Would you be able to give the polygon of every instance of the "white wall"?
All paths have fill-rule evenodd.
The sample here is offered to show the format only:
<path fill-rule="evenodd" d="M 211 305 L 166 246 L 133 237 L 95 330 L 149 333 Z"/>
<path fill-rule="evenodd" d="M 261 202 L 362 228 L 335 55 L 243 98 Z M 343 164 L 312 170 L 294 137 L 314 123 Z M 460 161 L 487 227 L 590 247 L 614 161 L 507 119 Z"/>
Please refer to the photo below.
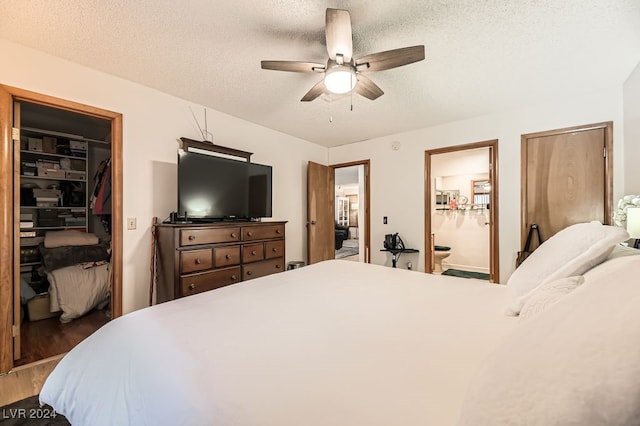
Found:
<path fill-rule="evenodd" d="M 419 255 L 403 255 L 399 267 L 405 267 L 406 261 L 410 260 L 424 272 L 425 237 L 424 232 L 424 150 L 495 139 L 499 139 L 499 216 L 500 274 L 501 282 L 506 282 L 514 267 L 515 256 L 519 246 L 520 212 L 520 146 L 522 134 L 606 121 L 614 121 L 613 149 L 614 153 L 614 201 L 622 194 L 624 173 L 622 117 L 622 87 L 613 87 L 608 90 L 586 93 L 579 97 L 564 99 L 554 99 L 545 103 L 422 129 L 329 149 L 329 159 L 331 164 L 367 159 L 371 160 L 371 225 L 372 262 L 378 264 L 391 264 L 389 256 L 379 251 L 385 234 L 399 231 L 406 246 L 420 249 Z M 401 142 L 400 150 L 391 149 L 394 141 Z M 388 225 L 383 225 L 383 216 L 388 216 Z"/>
<path fill-rule="evenodd" d="M 638 160 L 640 160 L 640 62 L 624 84 L 623 89 L 624 115 L 624 136 L 626 141 L 624 154 L 625 162 L 625 177 L 624 194 L 640 194 L 640 167 L 638 167 Z"/>
<path fill-rule="evenodd" d="M 489 273 L 490 229 L 488 225 L 489 219 L 489 211 L 485 209 L 453 210 L 438 210 L 435 201 L 436 178 L 441 184 L 440 190 L 458 190 L 460 195 L 466 197 L 469 203 L 473 203 L 472 180 L 483 179 L 489 179 L 489 147 L 478 149 L 460 151 L 431 155 L 431 176 L 430 180 L 432 213 L 431 218 L 432 232 L 435 238 L 435 244 L 451 247 L 451 254 L 443 260 L 444 269 L 451 268 L 485 273 Z"/>
<path fill-rule="evenodd" d="M 520 192 L 520 134 L 604 121 L 614 121 L 614 201 L 624 193 L 640 193 L 640 173 L 633 160 L 639 158 L 638 140 L 640 132 L 632 123 L 637 123 L 640 107 L 640 72 L 637 68 L 624 86 L 627 167 L 625 188 L 624 177 L 622 114 L 622 87 L 616 87 L 570 99 L 555 99 L 546 103 L 329 149 L 208 109 L 208 123 L 217 144 L 254 152 L 253 161 L 274 165 L 274 220 L 287 220 L 287 260 L 305 259 L 306 240 L 305 233 L 306 161 L 335 164 L 365 159 L 371 159 L 371 258 L 373 263 L 390 265 L 390 258 L 380 250 L 385 233 L 400 232 L 407 245 L 422 250 L 418 255 L 403 255 L 402 267 L 410 260 L 424 271 L 424 150 L 499 138 L 500 226 L 500 266 L 502 283 L 510 276 L 519 244 Z M 163 219 L 176 207 L 176 138 L 183 136 L 199 139 L 200 135 L 189 110 L 190 105 L 201 120 L 203 107 L 134 83 L 112 76 L 0 39 L 0 57 L 11 59 L 0 70 L 0 83 L 123 113 L 124 153 L 123 217 L 138 217 L 138 230 L 124 232 L 123 306 L 125 313 L 147 305 L 150 232 L 148 224 L 153 216 Z M 393 141 L 401 142 L 400 150 L 392 150 Z M 387 225 L 381 224 L 384 215 L 390 217 Z"/>
<path fill-rule="evenodd" d="M 176 209 L 177 195 L 176 169 L 177 155 L 177 137 L 201 138 L 189 107 L 203 120 L 203 107 L 140 85 L 109 75 L 0 39 L 0 57 L 7 59 L 0 68 L 0 83 L 113 111 L 123 113 L 123 178 L 124 182 L 123 209 L 124 218 L 137 217 L 138 230 L 123 230 L 123 309 L 125 313 L 147 305 L 149 280 L 150 224 L 153 216 L 163 219 Z M 306 165 L 309 160 L 327 165 L 327 148 L 296 138 L 208 109 L 207 115 L 208 125 L 216 144 L 253 152 L 252 161 L 273 166 L 273 220 L 287 220 L 286 235 L 287 260 L 301 260 L 306 258 L 305 204 L 306 194 Z"/>

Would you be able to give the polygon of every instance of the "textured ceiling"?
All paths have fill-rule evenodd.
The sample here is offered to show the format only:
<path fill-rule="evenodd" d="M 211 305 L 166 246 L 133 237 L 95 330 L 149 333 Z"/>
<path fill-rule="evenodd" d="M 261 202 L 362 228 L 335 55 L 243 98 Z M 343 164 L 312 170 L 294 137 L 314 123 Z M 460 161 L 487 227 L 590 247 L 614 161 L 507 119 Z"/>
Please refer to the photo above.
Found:
<path fill-rule="evenodd" d="M 395 0 L 325 1 L 309 0 L 183 0 L 0 0 L 0 37 L 100 70 L 324 146 L 335 146 L 489 113 L 552 98 L 621 85 L 640 59 L 640 0 Z M 420 44 L 426 47 L 426 61 L 367 75 L 386 92 L 374 102 L 358 96 L 323 97 L 306 104 L 298 101 L 322 76 L 261 70 L 261 59 L 326 62 L 324 23 L 326 7 L 350 10 L 353 32 L 354 57 L 385 50 Z"/>

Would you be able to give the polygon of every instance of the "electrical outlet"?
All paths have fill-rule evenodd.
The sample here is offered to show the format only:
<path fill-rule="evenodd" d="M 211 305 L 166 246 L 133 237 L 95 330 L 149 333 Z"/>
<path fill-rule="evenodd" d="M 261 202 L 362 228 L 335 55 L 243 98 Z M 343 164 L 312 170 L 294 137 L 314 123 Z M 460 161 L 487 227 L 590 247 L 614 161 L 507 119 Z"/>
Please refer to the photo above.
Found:
<path fill-rule="evenodd" d="M 135 217 L 131 218 L 128 218 L 127 221 L 127 229 L 130 230 L 135 230 L 137 225 L 137 221 Z"/>
<path fill-rule="evenodd" d="M 387 216 L 384 216 L 383 219 L 383 224 L 387 224 L 388 222 Z"/>

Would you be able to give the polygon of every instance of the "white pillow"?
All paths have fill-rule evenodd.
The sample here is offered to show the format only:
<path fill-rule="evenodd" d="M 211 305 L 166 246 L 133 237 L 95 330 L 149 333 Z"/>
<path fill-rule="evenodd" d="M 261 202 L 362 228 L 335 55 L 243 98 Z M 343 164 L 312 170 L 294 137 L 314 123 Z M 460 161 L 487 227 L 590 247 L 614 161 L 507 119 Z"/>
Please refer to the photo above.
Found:
<path fill-rule="evenodd" d="M 603 225 L 599 222 L 593 221 L 588 223 L 574 224 L 558 232 L 541 245 L 513 272 L 507 283 L 507 305 L 506 314 L 511 315 L 518 315 L 523 305 L 537 287 L 546 281 L 551 281 L 565 277 L 582 274 L 594 266 L 604 261 L 617 243 L 627 240 L 629 236 L 625 229 L 614 226 Z"/>
<path fill-rule="evenodd" d="M 584 282 L 584 278 L 581 274 L 577 276 L 566 277 L 556 280 L 543 283 L 538 288 L 525 303 L 519 315 L 520 321 L 534 317 L 541 312 L 547 309 L 568 294 L 574 290 Z"/>
<path fill-rule="evenodd" d="M 624 246 L 626 245 L 616 244 L 610 254 L 608 255 L 607 260 L 618 257 L 625 256 L 636 255 L 640 255 L 640 250 L 632 247 Z"/>
<path fill-rule="evenodd" d="M 559 303 L 554 304 L 543 314 L 524 322 L 505 338 L 483 363 L 471 381 L 462 404 L 458 426 L 521 425 L 532 426 L 577 425 L 640 425 L 640 284 L 638 278 L 640 263 L 640 256 L 626 256 L 607 261 L 584 275 L 584 283 Z"/>

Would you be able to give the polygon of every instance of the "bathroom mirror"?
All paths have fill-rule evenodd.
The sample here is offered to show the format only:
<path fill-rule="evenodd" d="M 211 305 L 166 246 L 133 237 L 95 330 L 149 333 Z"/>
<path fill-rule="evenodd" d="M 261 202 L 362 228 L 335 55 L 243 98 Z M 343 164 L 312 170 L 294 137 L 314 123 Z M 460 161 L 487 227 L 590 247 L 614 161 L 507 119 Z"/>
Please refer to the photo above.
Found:
<path fill-rule="evenodd" d="M 491 187 L 490 183 L 488 179 L 475 179 L 471 181 L 471 188 L 473 196 L 472 198 L 473 204 L 478 205 L 488 205 L 490 201 L 490 197 Z"/>

